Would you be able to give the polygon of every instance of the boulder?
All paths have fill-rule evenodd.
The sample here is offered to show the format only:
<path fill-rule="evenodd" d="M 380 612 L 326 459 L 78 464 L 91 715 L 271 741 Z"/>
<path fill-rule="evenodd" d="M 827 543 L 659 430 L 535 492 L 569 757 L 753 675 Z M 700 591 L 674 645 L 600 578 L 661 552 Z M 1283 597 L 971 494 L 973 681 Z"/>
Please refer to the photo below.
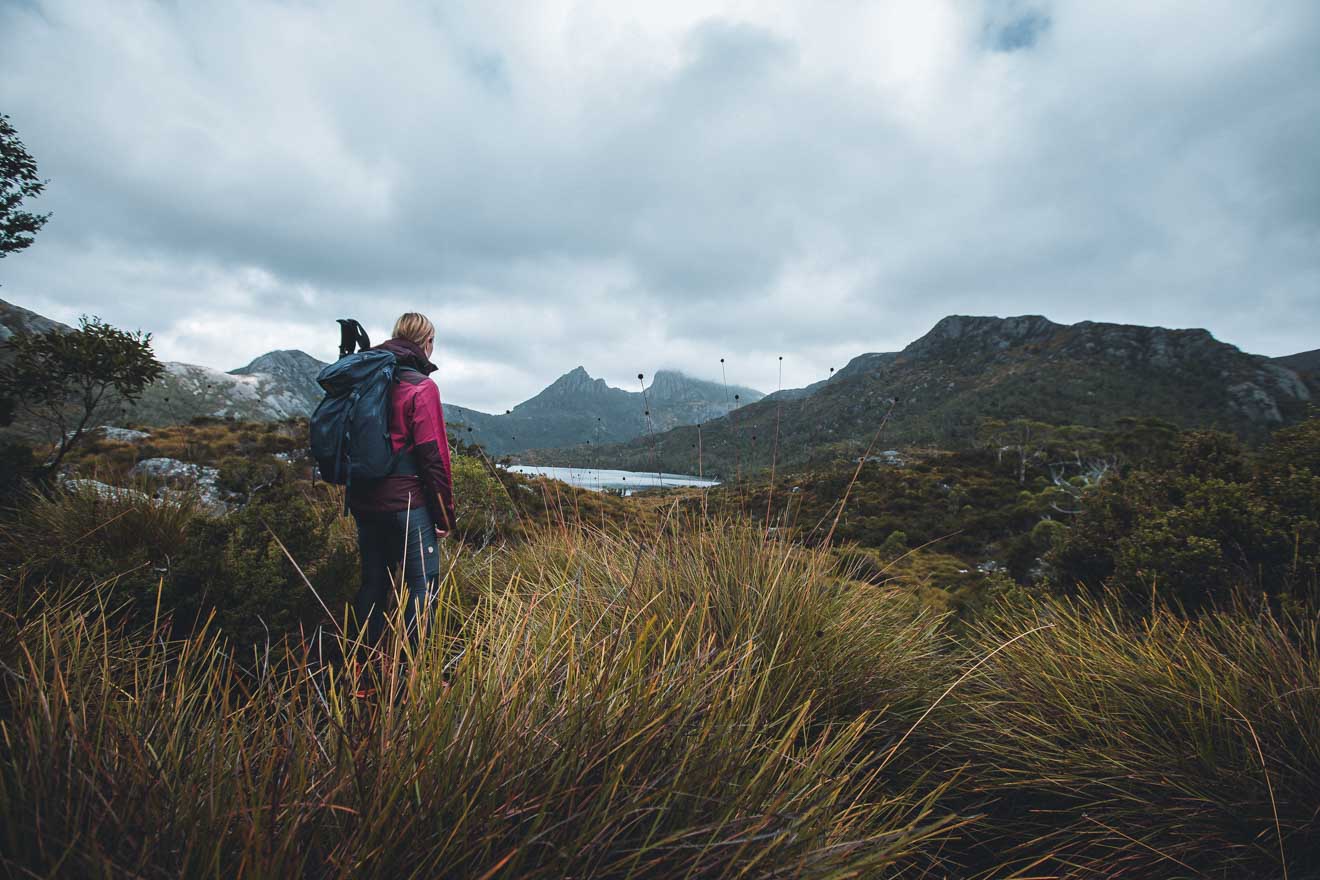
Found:
<path fill-rule="evenodd" d="M 204 508 L 213 513 L 227 513 L 231 507 L 228 496 L 218 485 L 219 471 L 215 468 L 185 462 L 175 459 L 162 457 L 141 460 L 130 473 L 134 477 L 162 482 L 167 493 L 192 490 L 196 492 Z"/>

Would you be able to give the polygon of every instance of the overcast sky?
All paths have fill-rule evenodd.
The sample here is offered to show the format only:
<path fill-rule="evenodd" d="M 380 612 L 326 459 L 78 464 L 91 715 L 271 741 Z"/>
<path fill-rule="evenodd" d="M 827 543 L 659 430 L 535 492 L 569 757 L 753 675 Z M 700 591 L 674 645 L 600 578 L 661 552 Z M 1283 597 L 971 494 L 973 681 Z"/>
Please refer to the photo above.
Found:
<path fill-rule="evenodd" d="M 752 2 L 488 0 L 473 3 L 336 0 L 0 0 L 0 103 L 51 183 L 37 207 L 55 214 L 31 248 L 0 261 L 0 297 L 64 321 L 92 312 L 120 326 L 152 330 L 160 356 L 230 369 L 271 348 L 296 348 L 332 360 L 339 316 L 356 316 L 380 339 L 401 310 L 420 309 L 437 321 L 441 392 L 447 401 L 502 412 L 577 364 L 625 389 L 663 366 L 718 380 L 724 356 L 730 381 L 774 391 L 780 354 L 785 388 L 816 380 L 862 351 L 897 350 L 951 312 L 1201 327 L 1247 350 L 1274 356 L 1320 347 L 1320 3 L 1315 0 L 965 0 Z"/>

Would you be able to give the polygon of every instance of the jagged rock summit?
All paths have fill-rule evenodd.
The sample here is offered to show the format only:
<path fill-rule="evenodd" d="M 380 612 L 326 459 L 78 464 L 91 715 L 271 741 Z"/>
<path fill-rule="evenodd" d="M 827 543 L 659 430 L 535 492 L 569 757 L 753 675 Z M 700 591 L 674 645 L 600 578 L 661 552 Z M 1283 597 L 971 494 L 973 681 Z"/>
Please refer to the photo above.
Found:
<path fill-rule="evenodd" d="M 758 400 L 763 396 L 760 392 L 739 386 L 726 388 L 722 384 L 696 379 L 674 370 L 659 370 L 644 391 L 629 391 L 609 385 L 604 379 L 592 377 L 581 365 L 561 376 L 543 390 L 505 414 L 493 415 L 446 404 L 446 419 L 461 426 L 459 436 L 482 444 L 492 453 L 502 455 L 518 453 L 524 449 L 614 443 L 681 425 L 686 425 L 725 415 L 732 407 Z"/>
<path fill-rule="evenodd" d="M 316 381 L 316 377 L 326 364 L 300 350 L 276 350 L 260 356 L 244 367 L 229 371 L 232 376 L 269 376 L 310 404 L 312 410 L 319 403 L 324 393 Z"/>
<path fill-rule="evenodd" d="M 566 400 L 571 400 L 625 392 L 610 386 L 602 379 L 591 377 L 583 366 L 579 366 L 561 376 L 536 395 L 515 407 L 514 411 L 531 411 L 553 407 L 562 406 Z"/>

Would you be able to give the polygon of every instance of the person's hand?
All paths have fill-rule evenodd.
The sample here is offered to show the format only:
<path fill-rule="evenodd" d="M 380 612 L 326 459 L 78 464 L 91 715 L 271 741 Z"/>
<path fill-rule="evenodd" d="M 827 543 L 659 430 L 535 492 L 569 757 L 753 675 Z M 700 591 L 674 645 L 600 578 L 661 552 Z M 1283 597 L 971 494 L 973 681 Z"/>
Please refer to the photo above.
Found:
<path fill-rule="evenodd" d="M 448 536 L 449 532 L 437 526 L 435 529 L 436 539 L 441 540 Z"/>

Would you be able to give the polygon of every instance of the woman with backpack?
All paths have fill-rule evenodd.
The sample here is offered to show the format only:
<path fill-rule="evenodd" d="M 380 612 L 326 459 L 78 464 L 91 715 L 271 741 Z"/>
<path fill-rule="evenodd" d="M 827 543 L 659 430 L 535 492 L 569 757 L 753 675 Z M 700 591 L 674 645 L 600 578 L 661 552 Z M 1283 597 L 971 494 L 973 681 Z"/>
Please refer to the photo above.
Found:
<path fill-rule="evenodd" d="M 455 522 L 449 445 L 438 387 L 427 377 L 437 369 L 430 359 L 434 346 L 434 325 L 425 315 L 409 311 L 395 322 L 392 338 L 372 349 L 395 355 L 394 381 L 388 391 L 388 422 L 391 446 L 398 460 L 389 474 L 378 479 L 350 481 L 347 502 L 357 525 L 361 563 L 361 584 L 354 603 L 358 624 L 365 627 L 364 644 L 375 646 L 381 636 L 390 589 L 390 571 L 401 566 L 408 593 L 404 624 L 415 641 L 421 616 L 428 615 L 435 596 L 440 564 L 439 541 L 451 533 Z"/>

